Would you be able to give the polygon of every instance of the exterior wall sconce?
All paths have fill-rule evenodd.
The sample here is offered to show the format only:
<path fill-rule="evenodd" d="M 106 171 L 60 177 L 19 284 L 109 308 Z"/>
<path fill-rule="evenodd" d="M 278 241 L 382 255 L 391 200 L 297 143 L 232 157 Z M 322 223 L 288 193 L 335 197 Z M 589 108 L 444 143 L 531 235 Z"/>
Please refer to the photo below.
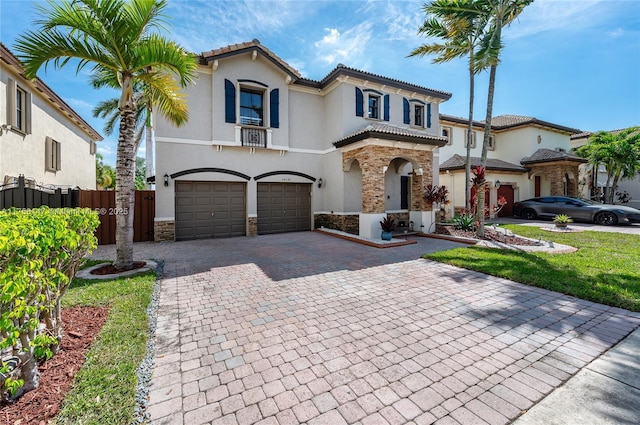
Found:
<path fill-rule="evenodd" d="M 322 178 L 319 178 L 317 186 L 319 188 L 321 188 L 323 184 L 324 183 Z"/>
<path fill-rule="evenodd" d="M 499 188 L 501 183 L 499 182 L 501 181 L 497 180 L 495 182 L 495 187 L 498 188 Z"/>
<path fill-rule="evenodd" d="M 169 178 L 170 178 L 168 174 L 166 172 L 164 176 L 163 175 L 164 182 L 164 186 L 167 187 L 169 186 Z"/>
<path fill-rule="evenodd" d="M 12 128 L 12 126 L 8 124 L 4 124 L 0 126 L 0 135 L 4 134 L 2 133 L 5 132 L 10 131 Z"/>

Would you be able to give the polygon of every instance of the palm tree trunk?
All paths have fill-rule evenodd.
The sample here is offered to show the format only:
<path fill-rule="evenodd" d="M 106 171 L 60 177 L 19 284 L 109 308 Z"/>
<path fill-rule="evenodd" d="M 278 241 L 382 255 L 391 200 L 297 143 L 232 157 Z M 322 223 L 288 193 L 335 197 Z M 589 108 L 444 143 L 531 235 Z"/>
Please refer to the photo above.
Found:
<path fill-rule="evenodd" d="M 473 132 L 473 115 L 474 103 L 475 81 L 473 65 L 473 52 L 471 49 L 469 55 L 469 77 L 470 81 L 469 106 L 467 137 L 465 168 L 465 207 L 467 212 L 471 212 L 471 205 L 470 201 L 471 195 L 471 143 Z"/>
<path fill-rule="evenodd" d="M 481 165 L 486 168 L 486 163 L 490 136 L 492 116 L 492 110 L 494 98 L 497 64 L 492 64 L 490 68 L 487 105 L 482 151 L 481 158 Z M 484 190 L 478 190 L 478 225 L 477 234 L 480 238 L 484 237 L 485 205 L 485 195 L 486 185 Z"/>
<path fill-rule="evenodd" d="M 135 108 L 126 105 L 121 111 L 119 135 L 117 151 L 116 168 L 116 256 L 115 267 L 120 270 L 127 270 L 133 268 L 133 213 L 134 209 L 136 144 L 135 139 Z"/>

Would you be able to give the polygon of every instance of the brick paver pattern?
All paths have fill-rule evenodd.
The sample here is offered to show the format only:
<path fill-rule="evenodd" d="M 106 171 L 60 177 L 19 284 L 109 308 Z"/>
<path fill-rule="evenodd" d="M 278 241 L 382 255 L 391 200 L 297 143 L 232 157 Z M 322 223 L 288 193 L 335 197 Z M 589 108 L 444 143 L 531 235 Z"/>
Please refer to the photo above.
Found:
<path fill-rule="evenodd" d="M 157 321 L 156 356 L 148 411 L 154 425 L 243 424 L 279 425 L 294 424 L 508 424 L 639 325 L 640 315 L 470 271 L 421 259 L 417 253 L 428 251 L 432 241 L 424 238 L 411 248 L 374 249 L 313 232 L 183 244 L 155 245 L 166 256 Z"/>

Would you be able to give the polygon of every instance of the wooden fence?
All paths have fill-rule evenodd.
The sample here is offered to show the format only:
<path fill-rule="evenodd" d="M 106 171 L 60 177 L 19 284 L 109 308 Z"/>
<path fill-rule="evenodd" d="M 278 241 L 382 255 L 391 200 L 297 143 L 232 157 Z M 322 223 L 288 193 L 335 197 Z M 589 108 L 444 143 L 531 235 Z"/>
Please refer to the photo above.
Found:
<path fill-rule="evenodd" d="M 129 212 L 117 211 L 115 201 L 115 191 L 102 190 L 90 191 L 80 191 L 79 207 L 86 207 L 94 210 L 98 212 L 100 220 L 100 225 L 96 231 L 97 238 L 100 245 L 115 243 L 116 226 L 116 215 Z M 135 196 L 134 219 L 134 242 L 149 241 L 154 241 L 153 233 L 155 210 L 155 191 L 136 191 Z"/>
<path fill-rule="evenodd" d="M 100 190 L 58 189 L 51 189 L 27 183 L 22 175 L 17 181 L 0 187 L 0 209 L 5 209 L 13 207 L 20 208 L 37 208 L 44 205 L 54 208 L 69 207 L 86 207 L 94 210 L 99 213 L 100 224 L 96 232 L 99 245 L 115 244 L 116 222 L 116 215 L 121 212 L 116 209 L 115 202 L 115 191 Z M 135 191 L 134 221 L 134 242 L 153 241 L 154 237 L 153 233 L 155 212 L 155 191 Z"/>

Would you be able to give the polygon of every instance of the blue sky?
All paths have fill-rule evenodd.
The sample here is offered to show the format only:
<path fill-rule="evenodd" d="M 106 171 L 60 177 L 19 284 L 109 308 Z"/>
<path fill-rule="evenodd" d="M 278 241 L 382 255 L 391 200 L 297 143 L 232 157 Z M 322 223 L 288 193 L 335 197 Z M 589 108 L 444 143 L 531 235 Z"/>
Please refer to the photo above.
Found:
<path fill-rule="evenodd" d="M 423 1 L 344 0 L 339 1 L 239 1 L 168 0 L 167 12 L 170 35 L 187 49 L 197 53 L 256 38 L 308 78 L 319 80 L 329 73 L 338 63 L 393 78 L 453 93 L 453 97 L 441 106 L 441 113 L 466 117 L 468 108 L 468 78 L 465 59 L 437 65 L 431 64 L 431 58 L 406 58 L 410 50 L 430 40 L 417 36 L 417 29 L 424 18 Z M 498 72 L 493 115 L 512 114 L 531 116 L 554 123 L 587 131 L 608 130 L 640 125 L 640 0 L 536 0 L 504 33 L 504 47 Z M 72 66 L 57 71 L 51 65 L 40 77 L 71 105 L 95 128 L 102 133 L 103 122 L 90 116 L 93 106 L 99 101 L 113 96 L 113 92 L 92 90 L 86 74 L 76 75 Z M 35 17 L 33 5 L 44 2 L 24 0 L 0 0 L 0 40 L 11 49 L 19 34 L 29 29 Z M 483 120 L 485 113 L 488 72 L 477 76 L 475 117 Z M 109 136 L 99 144 L 99 150 L 110 164 L 115 163 L 116 136 Z"/>

